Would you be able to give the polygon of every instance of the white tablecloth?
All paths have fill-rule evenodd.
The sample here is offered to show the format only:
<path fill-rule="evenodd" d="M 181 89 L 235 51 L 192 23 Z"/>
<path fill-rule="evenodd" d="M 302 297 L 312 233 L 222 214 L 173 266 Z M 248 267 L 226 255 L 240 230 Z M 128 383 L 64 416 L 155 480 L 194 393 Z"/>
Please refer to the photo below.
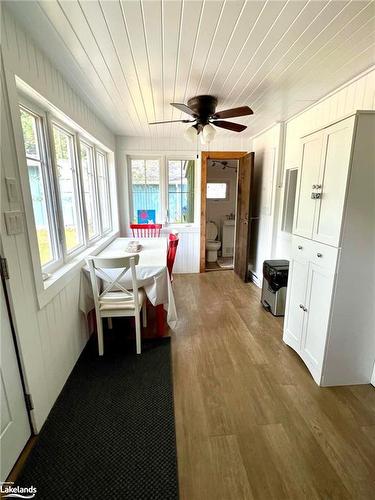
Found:
<path fill-rule="evenodd" d="M 146 294 L 152 305 L 156 306 L 162 304 L 167 312 L 167 320 L 168 324 L 172 329 L 176 327 L 177 315 L 173 292 L 167 269 L 167 259 L 168 239 L 164 237 L 159 238 L 146 238 L 137 240 L 141 245 L 141 249 L 139 253 L 139 262 L 136 268 L 137 279 L 140 286 L 144 288 Z M 88 267 L 84 266 L 81 275 L 79 304 L 80 310 L 86 314 L 94 308 L 94 302 Z M 118 238 L 96 256 L 98 257 L 121 257 L 133 255 L 125 251 L 130 241 L 134 241 L 134 238 Z M 132 288 L 131 274 L 130 269 L 119 282 L 129 289 Z M 118 270 L 112 271 L 114 276 L 118 275 Z M 106 273 L 111 276 L 111 270 L 106 270 Z"/>

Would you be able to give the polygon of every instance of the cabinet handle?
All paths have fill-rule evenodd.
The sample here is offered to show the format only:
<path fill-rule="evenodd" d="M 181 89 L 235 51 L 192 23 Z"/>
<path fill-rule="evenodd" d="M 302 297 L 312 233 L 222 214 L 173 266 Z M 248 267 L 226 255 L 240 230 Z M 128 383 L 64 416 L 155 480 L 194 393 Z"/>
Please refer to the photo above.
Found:
<path fill-rule="evenodd" d="M 314 183 L 312 186 L 312 189 L 316 189 L 317 187 L 316 183 L 315 185 Z"/>
<path fill-rule="evenodd" d="M 319 184 L 315 186 L 315 189 L 321 189 L 322 187 L 323 186 Z"/>
<path fill-rule="evenodd" d="M 311 193 L 311 199 L 321 199 L 322 195 L 321 193 Z"/>
<path fill-rule="evenodd" d="M 319 258 L 321 258 L 323 256 L 321 252 L 320 254 L 318 251 L 317 256 Z"/>
<path fill-rule="evenodd" d="M 298 249 L 301 250 L 302 250 L 303 247 L 300 245 L 298 245 Z"/>

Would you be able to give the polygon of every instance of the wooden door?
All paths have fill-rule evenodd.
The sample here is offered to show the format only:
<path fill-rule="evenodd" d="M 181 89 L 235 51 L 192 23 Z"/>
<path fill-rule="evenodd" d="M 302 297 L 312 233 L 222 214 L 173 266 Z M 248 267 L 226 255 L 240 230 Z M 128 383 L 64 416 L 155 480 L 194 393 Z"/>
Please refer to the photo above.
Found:
<path fill-rule="evenodd" d="M 326 268 L 321 267 L 310 261 L 307 280 L 306 299 L 304 312 L 305 316 L 302 337 L 300 354 L 317 383 L 320 384 L 326 341 L 327 338 L 332 296 L 334 281 L 334 272 Z"/>
<path fill-rule="evenodd" d="M 317 201 L 313 235 L 314 240 L 334 246 L 339 246 L 348 175 L 350 163 L 353 130 L 355 117 L 351 117 L 330 127 L 325 131 L 324 136 L 323 156 L 322 161 L 318 184 L 316 191 L 320 197 Z"/>
<path fill-rule="evenodd" d="M 316 201 L 311 195 L 315 194 L 314 188 L 318 183 L 321 158 L 323 134 L 322 132 L 318 132 L 307 137 L 302 140 L 302 160 L 298 175 L 296 201 L 293 228 L 293 233 L 308 238 L 312 238 Z"/>
<path fill-rule="evenodd" d="M 254 163 L 254 153 L 250 153 L 239 159 L 238 187 L 237 200 L 236 229 L 235 244 L 234 271 L 243 281 L 248 282 L 248 272 L 250 241 L 250 224 L 251 192 Z"/>
<path fill-rule="evenodd" d="M 9 473 L 27 442 L 30 435 L 30 429 L 18 364 L 13 339 L 4 290 L 1 282 L 0 284 L 1 302 L 1 354 L 0 377 L 1 409 L 1 468 L 0 481 L 5 481 Z"/>

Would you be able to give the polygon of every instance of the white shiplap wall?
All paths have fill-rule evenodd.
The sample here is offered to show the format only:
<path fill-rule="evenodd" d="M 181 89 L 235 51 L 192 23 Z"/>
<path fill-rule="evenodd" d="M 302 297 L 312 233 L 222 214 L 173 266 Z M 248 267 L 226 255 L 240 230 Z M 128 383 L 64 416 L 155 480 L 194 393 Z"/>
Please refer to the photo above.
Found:
<path fill-rule="evenodd" d="M 320 101 L 286 123 L 284 170 L 291 168 L 298 168 L 300 163 L 300 137 L 314 130 L 325 127 L 332 122 L 336 121 L 358 110 L 375 110 L 375 67 L 373 69 L 346 84 Z M 279 217 L 276 253 L 277 258 L 289 258 L 290 254 L 290 240 L 291 236 L 281 230 L 281 218 Z M 278 214 L 282 214 L 283 196 L 281 196 Z"/>
<path fill-rule="evenodd" d="M 251 229 L 250 258 L 250 271 L 252 272 L 253 280 L 258 286 L 261 286 L 262 278 L 263 261 L 273 258 L 275 247 L 277 214 L 280 192 L 280 184 L 279 180 L 282 167 L 282 158 L 280 154 L 281 135 L 283 132 L 283 124 L 276 124 L 265 132 L 253 138 L 252 148 L 255 153 L 254 173 L 253 182 L 253 192 Z"/>
<path fill-rule="evenodd" d="M 33 416 L 35 430 L 39 431 L 79 356 L 88 338 L 84 322 L 78 306 L 80 270 L 73 274 L 69 282 L 43 309 L 39 309 L 34 282 L 29 243 L 26 231 L 15 236 L 8 236 L 4 229 L 4 220 L 1 216 L 1 237 L 4 253 L 8 260 L 10 275 L 9 283 L 15 323 L 28 390 L 31 393 L 34 405 Z M 2 23 L 2 46 L 5 71 L 7 79 L 7 89 L 2 80 L 1 133 L 2 151 L 1 188 L 2 192 L 1 211 L 13 209 L 24 210 L 22 199 L 14 135 L 9 112 L 8 101 L 13 110 L 17 105 L 17 98 L 14 75 L 18 76 L 58 108 L 110 149 L 115 150 L 115 137 L 100 121 L 81 99 L 73 91 L 53 65 L 14 21 L 10 14 L 4 8 Z M 19 202 L 10 204 L 7 199 L 4 180 L 5 175 L 16 179 L 19 196 Z"/>

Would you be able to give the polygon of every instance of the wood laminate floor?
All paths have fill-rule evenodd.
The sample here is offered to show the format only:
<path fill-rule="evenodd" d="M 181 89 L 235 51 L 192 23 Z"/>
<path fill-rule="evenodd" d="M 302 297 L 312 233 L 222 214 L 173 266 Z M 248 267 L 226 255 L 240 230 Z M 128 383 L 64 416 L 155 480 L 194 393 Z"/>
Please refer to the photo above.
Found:
<path fill-rule="evenodd" d="M 232 271 L 175 276 L 174 288 L 180 322 L 172 338 L 174 389 L 180 494 L 181 500 L 300 499 L 375 499 L 375 390 L 371 385 L 328 388 L 318 388 L 298 356 L 282 342 L 282 320 L 265 311 L 260 304 L 260 291 L 255 285 L 242 283 Z"/>

